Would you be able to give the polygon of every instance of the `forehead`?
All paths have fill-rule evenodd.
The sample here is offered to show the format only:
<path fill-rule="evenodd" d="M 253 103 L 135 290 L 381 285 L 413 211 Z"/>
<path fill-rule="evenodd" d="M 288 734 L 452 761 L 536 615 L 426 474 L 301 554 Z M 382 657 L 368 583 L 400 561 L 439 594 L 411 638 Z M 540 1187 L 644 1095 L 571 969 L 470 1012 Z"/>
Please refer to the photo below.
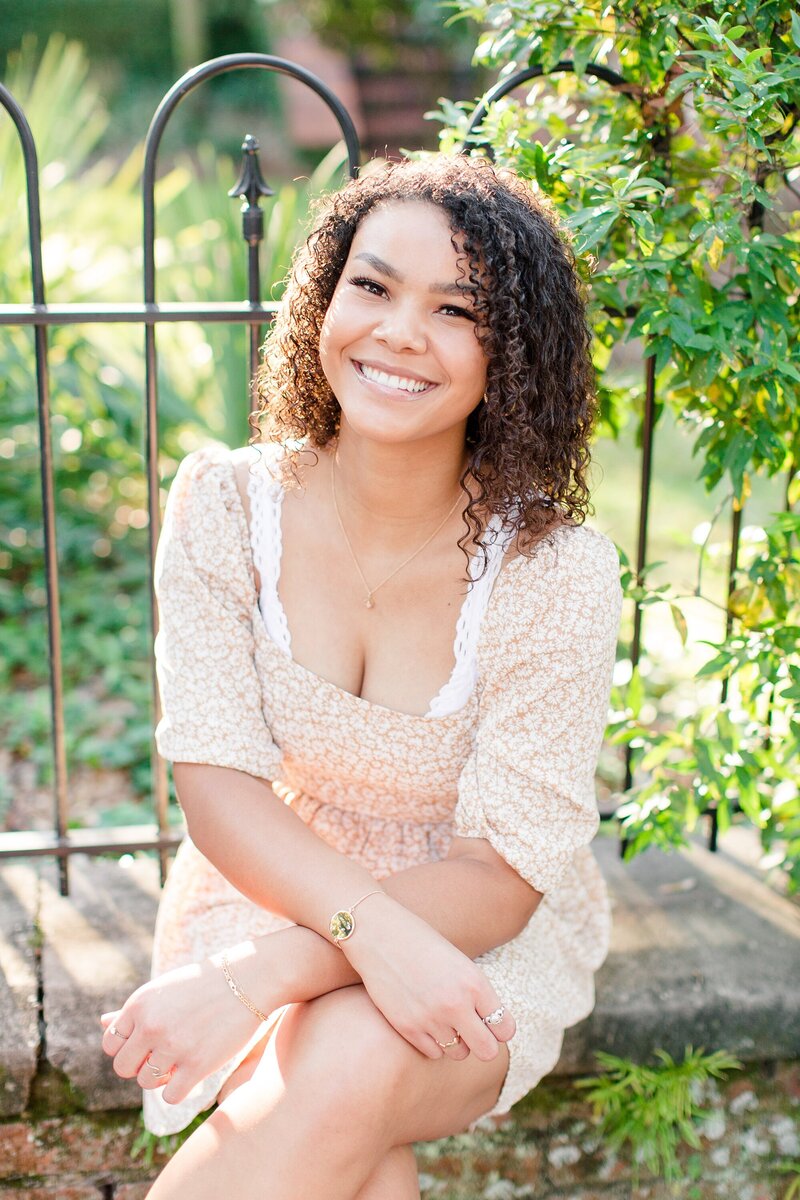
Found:
<path fill-rule="evenodd" d="M 407 268 L 411 265 L 440 267 L 445 263 L 454 269 L 463 254 L 463 237 L 451 229 L 449 215 L 442 207 L 425 200 L 391 200 L 380 203 L 363 218 L 355 232 L 350 252 L 351 258 L 362 252 L 376 254 L 398 268 Z"/>

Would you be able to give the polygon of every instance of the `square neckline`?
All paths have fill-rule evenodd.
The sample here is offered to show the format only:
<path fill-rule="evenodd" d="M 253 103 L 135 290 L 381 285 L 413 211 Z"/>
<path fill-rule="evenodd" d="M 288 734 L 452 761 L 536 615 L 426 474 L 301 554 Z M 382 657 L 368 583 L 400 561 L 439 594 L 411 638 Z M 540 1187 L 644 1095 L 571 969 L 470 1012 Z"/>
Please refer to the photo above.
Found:
<path fill-rule="evenodd" d="M 455 625 L 453 640 L 453 666 L 448 677 L 432 698 L 425 713 L 410 713 L 368 699 L 342 687 L 302 664 L 293 655 L 291 649 L 291 632 L 278 589 L 283 550 L 281 517 L 285 490 L 280 480 L 271 470 L 265 450 L 272 449 L 276 459 L 283 449 L 279 444 L 253 443 L 250 448 L 256 452 L 256 457 L 248 463 L 248 479 L 247 490 L 250 503 L 250 521 L 248 521 L 238 484 L 236 490 L 245 524 L 253 570 L 258 572 L 261 584 L 254 607 L 258 614 L 258 622 L 272 648 L 313 683 L 370 709 L 376 709 L 402 719 L 430 723 L 462 718 L 469 710 L 475 698 L 478 669 L 471 672 L 471 685 L 456 709 L 441 713 L 431 711 L 441 697 L 453 688 L 464 668 L 459 656 L 459 638 L 464 633 L 465 618 L 476 594 L 475 589 L 484 579 L 473 580 L 461 604 Z M 275 539 L 273 548 L 277 550 L 269 593 L 272 599 L 272 612 L 285 640 L 284 644 L 272 633 L 262 605 L 267 579 L 257 560 L 260 556 L 256 543 L 256 536 L 259 532 L 256 516 L 256 486 L 262 487 L 271 497 L 274 508 Z M 472 632 L 475 652 L 481 624 L 503 566 L 506 546 L 502 541 L 502 522 L 493 515 L 482 537 L 491 529 L 496 535 L 488 544 L 489 562 L 487 569 L 488 580 L 484 587 L 485 596 Z M 471 555 L 469 568 L 471 574 L 477 555 Z"/>

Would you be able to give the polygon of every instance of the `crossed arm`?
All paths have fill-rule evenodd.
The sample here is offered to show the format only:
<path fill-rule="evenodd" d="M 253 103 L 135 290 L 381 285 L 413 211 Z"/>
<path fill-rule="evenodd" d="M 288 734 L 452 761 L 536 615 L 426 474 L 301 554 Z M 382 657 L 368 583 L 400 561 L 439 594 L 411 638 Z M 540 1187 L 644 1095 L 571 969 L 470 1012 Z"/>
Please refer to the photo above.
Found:
<path fill-rule="evenodd" d="M 399 951 L 397 940 L 401 933 L 419 950 L 425 931 L 424 923 L 470 960 L 512 939 L 528 923 L 542 896 L 513 870 L 484 839 L 455 837 L 446 859 L 413 867 L 377 882 L 367 870 L 326 844 L 260 779 L 229 769 L 183 763 L 175 765 L 175 780 L 193 843 L 232 883 L 255 903 L 295 922 L 296 926 L 271 937 L 280 938 L 289 970 L 287 1002 L 304 1000 L 361 981 L 360 968 Z M 333 944 L 327 929 L 331 914 L 378 887 L 387 895 L 375 897 L 357 909 L 357 932 L 340 949 Z"/>
<path fill-rule="evenodd" d="M 513 938 L 529 920 L 542 896 L 502 860 L 483 838 L 456 838 L 447 859 L 410 868 L 380 882 L 360 865 L 327 845 L 288 808 L 265 781 L 232 769 L 183 763 L 175 764 L 175 779 L 193 841 L 217 868 L 252 901 L 297 923 L 231 950 L 237 983 L 263 1013 L 362 982 L 377 1008 L 398 1033 L 428 1057 L 437 1058 L 456 1029 L 461 1039 L 452 1054 L 491 1060 L 516 1029 L 511 1012 L 489 1030 L 481 1018 L 499 1007 L 502 1000 L 472 958 Z M 104 1050 L 114 1057 L 114 1069 L 126 1078 L 136 1076 L 143 1087 L 156 1087 L 168 1076 L 163 1098 L 173 1104 L 245 1046 L 258 1024 L 246 1007 L 233 1000 L 222 977 L 218 956 L 166 974 L 137 989 L 119 1012 L 104 1014 Z M 330 914 L 374 890 L 379 892 L 357 910 L 355 934 L 338 948 L 329 938 Z"/>

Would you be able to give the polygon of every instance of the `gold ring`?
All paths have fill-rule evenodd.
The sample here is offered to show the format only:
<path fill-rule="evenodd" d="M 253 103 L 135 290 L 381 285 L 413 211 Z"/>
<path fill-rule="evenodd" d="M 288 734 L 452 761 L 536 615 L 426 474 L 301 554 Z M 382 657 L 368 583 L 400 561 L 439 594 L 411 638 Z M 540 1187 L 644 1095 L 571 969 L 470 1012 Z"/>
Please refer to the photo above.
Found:
<path fill-rule="evenodd" d="M 457 1044 L 461 1041 L 461 1036 L 456 1030 L 455 1037 L 446 1043 L 442 1043 L 435 1039 L 438 1046 L 443 1049 L 446 1049 L 453 1046 Z"/>
<path fill-rule="evenodd" d="M 124 1035 L 120 1033 L 115 1024 L 111 1024 L 109 1027 L 109 1032 L 113 1035 L 123 1040 L 128 1040 L 128 1035 Z"/>
<path fill-rule="evenodd" d="M 168 1069 L 162 1070 L 158 1068 L 150 1061 L 149 1055 L 146 1060 L 145 1064 L 156 1078 L 162 1077 L 168 1075 L 169 1071 Z"/>

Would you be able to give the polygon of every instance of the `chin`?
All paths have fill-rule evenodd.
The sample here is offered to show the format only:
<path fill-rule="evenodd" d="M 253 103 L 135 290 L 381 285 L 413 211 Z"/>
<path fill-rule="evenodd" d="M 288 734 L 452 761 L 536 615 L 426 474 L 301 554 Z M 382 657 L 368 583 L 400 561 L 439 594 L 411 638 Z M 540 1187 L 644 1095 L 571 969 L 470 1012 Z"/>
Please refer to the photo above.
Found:
<path fill-rule="evenodd" d="M 440 430 L 433 431 L 411 413 L 391 414 L 385 411 L 376 413 L 375 411 L 368 412 L 342 408 L 342 420 L 357 437 L 383 444 L 401 444 L 407 442 L 414 442 L 427 437 Z"/>

